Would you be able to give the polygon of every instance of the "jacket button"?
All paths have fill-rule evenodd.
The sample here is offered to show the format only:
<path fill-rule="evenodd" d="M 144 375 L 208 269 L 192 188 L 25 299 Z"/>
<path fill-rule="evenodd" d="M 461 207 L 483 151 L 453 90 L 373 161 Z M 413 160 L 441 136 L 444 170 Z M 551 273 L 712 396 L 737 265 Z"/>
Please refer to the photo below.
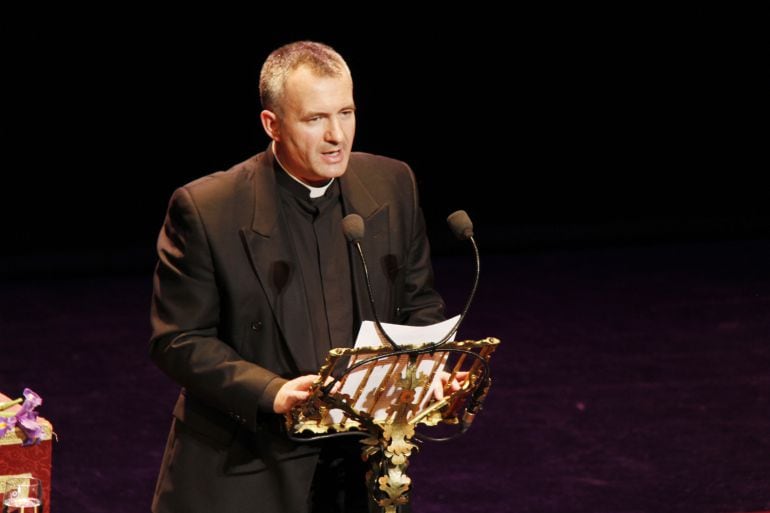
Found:
<path fill-rule="evenodd" d="M 237 414 L 233 412 L 228 412 L 228 416 L 233 420 L 241 424 L 245 424 L 246 423 L 246 419 Z"/>
<path fill-rule="evenodd" d="M 251 324 L 251 329 L 254 331 L 259 331 L 262 327 L 262 322 L 260 321 L 253 321 Z"/>

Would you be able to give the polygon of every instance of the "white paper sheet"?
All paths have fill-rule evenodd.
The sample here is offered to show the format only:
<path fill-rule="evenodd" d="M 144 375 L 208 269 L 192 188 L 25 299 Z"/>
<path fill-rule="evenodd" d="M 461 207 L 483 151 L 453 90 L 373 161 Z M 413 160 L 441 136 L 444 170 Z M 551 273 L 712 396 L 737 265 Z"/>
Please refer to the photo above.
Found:
<path fill-rule="evenodd" d="M 412 403 L 412 410 L 408 418 L 422 410 L 431 400 L 433 394 L 426 389 L 431 385 L 427 381 L 430 376 L 438 377 L 438 371 L 442 370 L 447 357 L 447 353 L 438 353 L 434 355 L 421 355 L 418 366 L 417 377 L 422 379 L 422 383 L 415 388 L 414 397 L 402 397 L 403 387 L 397 385 L 398 381 L 407 378 L 406 371 L 408 360 L 407 356 L 385 358 L 372 364 L 362 366 L 348 374 L 340 392 L 354 397 L 361 386 L 362 390 L 354 406 L 357 411 L 366 411 L 377 420 L 384 420 L 388 415 L 388 409 L 391 405 L 407 400 Z M 383 323 L 383 330 L 398 344 L 422 345 L 440 341 L 451 329 L 460 317 L 459 316 L 428 326 L 409 326 Z M 366 320 L 361 326 L 354 347 L 376 347 L 390 344 L 379 335 L 375 323 Z M 341 410 L 331 410 L 328 422 L 339 424 L 345 416 Z M 380 385 L 384 385 L 383 390 L 378 392 Z M 362 360 L 368 356 L 358 356 Z M 356 361 L 351 358 L 351 365 Z M 449 340 L 455 340 L 453 335 Z"/>

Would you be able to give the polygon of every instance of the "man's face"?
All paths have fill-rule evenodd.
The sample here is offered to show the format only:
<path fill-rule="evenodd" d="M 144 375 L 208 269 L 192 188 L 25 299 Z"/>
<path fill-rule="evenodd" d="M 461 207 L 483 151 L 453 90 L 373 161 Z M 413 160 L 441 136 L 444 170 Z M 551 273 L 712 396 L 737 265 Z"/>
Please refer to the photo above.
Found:
<path fill-rule="evenodd" d="M 355 133 L 355 110 L 352 81 L 349 76 L 325 77 L 316 75 L 308 67 L 300 67 L 290 73 L 285 85 L 281 114 L 276 113 L 276 122 L 273 137 L 278 158 L 292 175 L 311 185 L 323 185 L 331 178 L 343 175 L 347 167 Z"/>

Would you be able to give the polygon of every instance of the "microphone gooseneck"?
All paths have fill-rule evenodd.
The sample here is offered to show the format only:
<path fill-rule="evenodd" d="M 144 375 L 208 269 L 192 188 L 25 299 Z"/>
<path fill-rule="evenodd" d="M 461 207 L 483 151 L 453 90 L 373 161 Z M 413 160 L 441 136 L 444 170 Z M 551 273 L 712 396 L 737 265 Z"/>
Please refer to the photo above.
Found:
<path fill-rule="evenodd" d="M 447 221 L 451 230 L 459 240 L 470 240 L 474 252 L 475 266 L 475 273 L 473 286 L 460 316 L 455 324 L 449 332 L 438 342 L 432 345 L 434 350 L 447 343 L 452 336 L 457 332 L 466 315 L 475 296 L 480 278 L 480 257 L 478 247 L 473 235 L 473 225 L 467 213 L 463 210 L 458 210 L 448 216 Z"/>
<path fill-rule="evenodd" d="M 363 238 L 365 233 L 364 222 L 360 215 L 356 214 L 350 214 L 343 218 L 342 225 L 344 234 L 349 242 L 354 245 L 362 265 L 366 287 L 371 308 L 377 328 L 381 334 L 393 348 L 395 350 L 402 349 L 385 331 L 380 321 L 377 313 L 370 281 L 368 269 L 363 251 L 360 242 Z"/>

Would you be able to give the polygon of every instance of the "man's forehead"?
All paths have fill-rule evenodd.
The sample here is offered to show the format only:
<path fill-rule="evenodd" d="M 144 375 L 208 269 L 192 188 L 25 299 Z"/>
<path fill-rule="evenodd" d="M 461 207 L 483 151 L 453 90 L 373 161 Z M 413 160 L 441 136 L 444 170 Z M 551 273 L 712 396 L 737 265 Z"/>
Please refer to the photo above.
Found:
<path fill-rule="evenodd" d="M 346 75 L 334 76 L 325 76 L 312 73 L 301 73 L 303 74 L 288 77 L 284 100 L 287 104 L 313 110 L 321 108 L 336 108 L 352 106 L 352 81 Z"/>
<path fill-rule="evenodd" d="M 289 81 L 308 80 L 322 80 L 326 79 L 346 81 L 352 81 L 352 79 L 348 73 L 343 71 L 336 73 L 325 72 L 325 71 L 316 69 L 307 64 L 301 64 L 289 71 L 286 78 L 287 84 Z"/>

